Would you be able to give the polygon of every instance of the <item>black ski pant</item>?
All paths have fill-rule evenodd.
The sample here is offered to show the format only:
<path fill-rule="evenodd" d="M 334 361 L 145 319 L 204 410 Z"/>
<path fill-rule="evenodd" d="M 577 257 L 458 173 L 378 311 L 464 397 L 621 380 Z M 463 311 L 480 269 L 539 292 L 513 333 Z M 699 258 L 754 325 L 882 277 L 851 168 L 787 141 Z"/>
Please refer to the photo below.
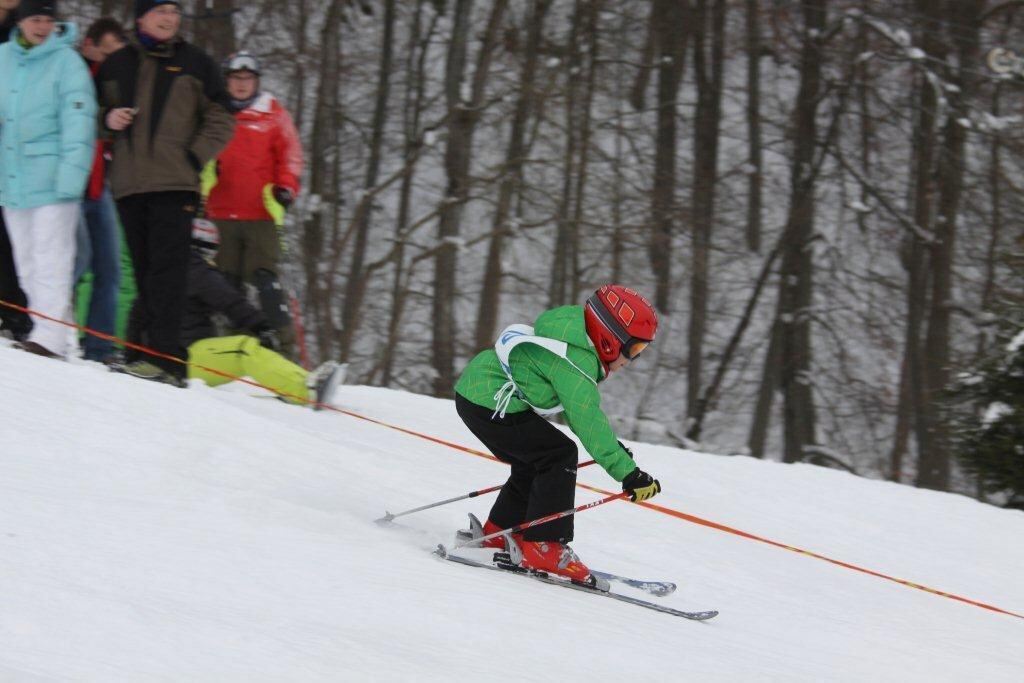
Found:
<path fill-rule="evenodd" d="M 510 528 L 527 521 L 572 508 L 574 504 L 578 449 L 574 441 L 532 410 L 492 417 L 493 410 L 476 404 L 456 393 L 455 404 L 459 416 L 474 435 L 500 460 L 511 466 L 511 475 L 501 490 L 489 516 L 492 522 L 502 528 Z M 570 516 L 529 529 L 524 532 L 524 540 L 572 542 L 575 516 Z"/>
<path fill-rule="evenodd" d="M 197 193 L 184 191 L 169 191 L 130 195 L 116 201 L 132 260 L 138 293 L 132 312 L 130 341 L 143 344 L 163 354 L 187 361 L 189 352 L 181 342 L 181 323 L 186 300 L 187 272 L 190 253 L 191 227 L 198 199 Z M 187 368 L 184 364 L 153 356 L 145 356 L 145 360 L 180 378 L 187 377 Z M 129 361 L 144 358 L 137 352 L 125 354 Z"/>
<path fill-rule="evenodd" d="M 27 297 L 21 288 L 20 288 L 11 245 L 7 232 L 2 210 L 0 210 L 0 300 L 24 307 L 28 306 Z M 9 330 L 18 338 L 27 337 L 33 326 L 31 319 L 27 314 L 4 306 L 0 306 L 0 322 L 3 328 Z"/>

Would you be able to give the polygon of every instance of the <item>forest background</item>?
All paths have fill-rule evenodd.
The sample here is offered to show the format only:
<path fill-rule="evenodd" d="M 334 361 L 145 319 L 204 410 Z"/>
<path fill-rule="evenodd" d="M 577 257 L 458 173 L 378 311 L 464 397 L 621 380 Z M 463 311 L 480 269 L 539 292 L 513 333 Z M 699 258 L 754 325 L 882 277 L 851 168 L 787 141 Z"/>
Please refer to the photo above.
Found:
<path fill-rule="evenodd" d="M 982 486 L 956 464 L 954 413 L 984 408 L 950 401 L 949 389 L 998 349 L 1021 306 L 1022 93 L 1019 76 L 993 71 L 986 58 L 992 49 L 1023 44 L 1024 2 L 970 0 L 293 0 L 186 0 L 184 34 L 219 59 L 243 48 L 263 62 L 263 86 L 288 106 L 302 135 L 307 161 L 302 193 L 288 220 L 286 282 L 299 298 L 312 357 L 347 360 L 353 381 L 450 398 L 459 370 L 507 324 L 532 321 L 544 307 L 580 302 L 601 283 L 621 282 L 649 295 L 662 317 L 657 340 L 630 372 L 607 383 L 604 407 L 623 436 L 716 452 L 821 464 L 915 485 L 987 498 Z M 132 0 L 61 0 L 62 13 L 81 24 L 109 14 L 130 24 Z"/>

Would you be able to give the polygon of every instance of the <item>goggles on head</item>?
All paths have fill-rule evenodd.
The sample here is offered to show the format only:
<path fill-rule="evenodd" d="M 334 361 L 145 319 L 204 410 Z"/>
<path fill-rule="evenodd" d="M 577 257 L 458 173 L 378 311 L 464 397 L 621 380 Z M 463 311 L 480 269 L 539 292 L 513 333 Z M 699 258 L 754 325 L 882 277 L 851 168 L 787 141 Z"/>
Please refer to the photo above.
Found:
<path fill-rule="evenodd" d="M 223 65 L 224 72 L 230 75 L 235 72 L 244 71 L 248 71 L 256 75 L 260 74 L 260 65 L 256 58 L 252 55 L 246 52 L 241 52 L 233 55 L 226 60 Z"/>

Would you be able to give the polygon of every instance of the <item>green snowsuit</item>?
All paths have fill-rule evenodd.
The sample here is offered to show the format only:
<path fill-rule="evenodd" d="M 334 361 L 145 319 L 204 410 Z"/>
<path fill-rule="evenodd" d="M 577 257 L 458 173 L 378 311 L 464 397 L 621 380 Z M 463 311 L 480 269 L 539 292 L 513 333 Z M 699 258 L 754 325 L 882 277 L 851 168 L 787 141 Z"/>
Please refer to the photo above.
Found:
<path fill-rule="evenodd" d="M 611 477 L 620 482 L 637 467 L 620 444 L 600 406 L 600 396 L 596 382 L 604 380 L 604 372 L 592 342 L 586 332 L 583 306 L 565 306 L 546 311 L 538 317 L 534 325 L 534 334 L 568 343 L 568 362 L 550 351 L 534 344 L 526 343 L 515 346 L 509 358 L 512 376 L 521 394 L 513 396 L 505 411 L 510 414 L 531 410 L 531 405 L 544 409 L 562 405 L 568 425 L 590 455 Z M 455 387 L 455 392 L 475 404 L 494 410 L 498 407 L 496 395 L 508 379 L 493 348 L 480 352 L 466 367 Z"/>

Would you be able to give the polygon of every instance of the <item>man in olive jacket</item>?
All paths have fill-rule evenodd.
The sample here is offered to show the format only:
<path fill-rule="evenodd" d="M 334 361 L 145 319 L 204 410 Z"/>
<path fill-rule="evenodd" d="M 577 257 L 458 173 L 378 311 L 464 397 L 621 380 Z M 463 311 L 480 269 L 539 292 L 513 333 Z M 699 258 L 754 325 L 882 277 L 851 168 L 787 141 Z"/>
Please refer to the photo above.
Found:
<path fill-rule="evenodd" d="M 177 35 L 182 20 L 179 1 L 135 0 L 137 28 L 126 47 L 110 56 L 99 70 L 100 122 L 113 138 L 113 155 L 108 177 L 132 257 L 139 299 L 140 338 L 132 340 L 185 362 L 189 354 L 178 336 L 185 302 L 192 220 L 198 204 L 199 171 L 226 146 L 233 134 L 235 120 L 226 107 L 227 98 L 219 68 L 209 56 Z M 185 386 L 186 365 L 156 356 L 143 360 L 139 353 L 129 352 L 124 370 L 134 376 Z"/>

